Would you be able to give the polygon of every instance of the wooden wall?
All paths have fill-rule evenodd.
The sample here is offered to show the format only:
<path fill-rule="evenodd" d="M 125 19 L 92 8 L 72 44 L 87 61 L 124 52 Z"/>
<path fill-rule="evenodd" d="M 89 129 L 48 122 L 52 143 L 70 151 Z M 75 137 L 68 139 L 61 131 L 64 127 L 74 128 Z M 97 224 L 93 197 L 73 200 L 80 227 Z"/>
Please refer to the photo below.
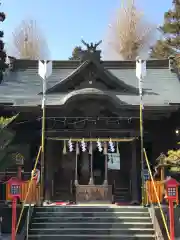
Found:
<path fill-rule="evenodd" d="M 154 188 L 152 181 L 148 180 L 150 181 L 146 181 L 145 192 L 145 198 L 146 204 L 151 204 L 149 203 L 157 204 L 158 202 Z M 161 204 L 163 201 L 163 185 L 161 181 L 154 181 L 155 186 L 158 197 L 160 201 Z"/>

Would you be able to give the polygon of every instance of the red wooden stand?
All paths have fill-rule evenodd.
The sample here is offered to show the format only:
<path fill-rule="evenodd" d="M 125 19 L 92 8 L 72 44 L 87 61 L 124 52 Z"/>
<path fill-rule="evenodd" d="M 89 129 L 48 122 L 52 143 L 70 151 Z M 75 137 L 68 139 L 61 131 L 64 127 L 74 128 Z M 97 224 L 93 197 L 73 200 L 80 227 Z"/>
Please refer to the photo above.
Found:
<path fill-rule="evenodd" d="M 8 192 L 8 196 L 11 200 L 12 198 L 12 234 L 11 239 L 14 240 L 16 239 L 16 224 L 17 214 L 16 210 L 17 206 L 17 201 L 18 197 L 20 200 L 21 195 L 21 191 L 22 181 L 17 178 L 13 178 L 9 179 L 6 183 L 9 185 Z"/>
<path fill-rule="evenodd" d="M 174 222 L 175 224 L 174 217 L 174 203 L 175 201 L 177 205 L 179 203 L 178 194 L 178 188 L 179 184 L 175 179 L 171 178 L 170 177 L 167 181 L 166 179 L 166 194 L 165 198 L 168 200 L 169 204 L 169 214 L 170 236 L 170 240 L 175 240 L 175 229 Z"/>
<path fill-rule="evenodd" d="M 170 227 L 170 239 L 173 240 L 175 239 L 175 235 L 174 222 L 174 205 L 172 200 L 169 200 L 169 213 Z"/>
<path fill-rule="evenodd" d="M 13 197 L 12 202 L 12 235 L 11 239 L 14 240 L 16 239 L 16 221 L 17 215 L 16 217 L 17 212 L 16 214 L 17 201 L 17 197 Z"/>

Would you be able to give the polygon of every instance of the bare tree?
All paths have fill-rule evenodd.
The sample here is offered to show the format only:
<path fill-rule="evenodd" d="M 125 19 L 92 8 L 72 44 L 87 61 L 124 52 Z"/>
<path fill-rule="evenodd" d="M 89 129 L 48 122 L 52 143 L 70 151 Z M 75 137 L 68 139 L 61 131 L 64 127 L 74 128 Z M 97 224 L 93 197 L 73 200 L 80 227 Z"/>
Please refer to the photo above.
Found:
<path fill-rule="evenodd" d="M 115 20 L 110 26 L 110 41 L 108 42 L 114 49 L 116 53 L 120 56 L 122 60 L 135 60 L 138 55 L 141 55 L 141 52 L 144 51 L 148 52 L 150 49 L 156 35 L 156 27 L 151 24 L 144 18 L 142 13 L 136 8 L 134 0 L 128 0 L 126 5 L 122 2 L 120 9 L 118 9 L 117 15 Z"/>
<path fill-rule="evenodd" d="M 36 60 L 41 59 L 45 60 L 49 58 L 49 50 L 47 44 L 47 43 L 40 30 L 37 26 L 36 21 L 32 20 L 25 20 L 21 22 L 21 23 L 14 31 L 12 35 L 12 47 L 13 55 L 18 58 Z"/>

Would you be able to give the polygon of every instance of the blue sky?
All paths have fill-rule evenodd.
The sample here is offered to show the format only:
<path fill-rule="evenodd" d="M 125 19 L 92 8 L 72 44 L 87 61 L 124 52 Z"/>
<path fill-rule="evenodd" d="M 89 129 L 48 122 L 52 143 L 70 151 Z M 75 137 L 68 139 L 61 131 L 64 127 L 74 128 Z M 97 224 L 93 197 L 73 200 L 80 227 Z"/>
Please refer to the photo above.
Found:
<path fill-rule="evenodd" d="M 105 38 L 108 29 L 108 25 L 113 17 L 113 13 L 120 4 L 120 0 L 47 0 L 2 0 L 2 9 L 7 14 L 7 18 L 5 22 L 1 24 L 2 27 L 5 33 L 5 41 L 7 42 L 7 46 L 11 46 L 12 32 L 20 23 L 24 19 L 30 18 L 36 20 L 38 25 L 43 32 L 47 40 L 51 53 L 51 59 L 67 59 L 71 54 L 73 47 L 81 43 L 81 36 L 86 41 L 97 41 Z M 144 12 L 148 19 L 159 25 L 163 20 L 163 13 L 171 7 L 172 0 L 137 0 L 137 5 Z"/>

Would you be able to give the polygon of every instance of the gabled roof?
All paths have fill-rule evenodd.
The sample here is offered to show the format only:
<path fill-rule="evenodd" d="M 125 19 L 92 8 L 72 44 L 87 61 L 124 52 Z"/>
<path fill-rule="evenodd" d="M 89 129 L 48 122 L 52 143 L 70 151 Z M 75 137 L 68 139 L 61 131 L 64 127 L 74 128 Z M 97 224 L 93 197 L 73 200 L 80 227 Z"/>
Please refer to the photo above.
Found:
<path fill-rule="evenodd" d="M 74 78 L 79 76 L 79 79 L 77 80 L 80 80 L 80 75 L 83 70 L 87 70 L 88 72 L 88 66 L 92 65 L 96 67 L 97 69 L 96 71 L 100 78 L 101 77 L 102 77 L 102 81 L 106 84 L 110 86 L 114 85 L 116 92 L 121 92 L 125 91 L 128 94 L 138 94 L 138 88 L 127 84 L 125 82 L 118 78 L 105 68 L 104 68 L 103 64 L 102 64 L 97 61 L 93 59 L 89 60 L 88 60 L 82 63 L 69 75 L 65 78 L 60 81 L 56 85 L 52 87 L 47 90 L 47 93 L 51 93 L 64 92 L 65 89 L 67 93 L 68 91 L 68 85 L 67 87 L 68 82 L 73 81 L 73 82 L 75 85 Z"/>
<path fill-rule="evenodd" d="M 18 106 L 36 106 L 41 104 L 41 95 L 38 94 L 42 91 L 42 80 L 38 74 L 38 61 L 22 60 L 15 60 L 14 66 L 14 70 L 6 73 L 3 81 L 0 86 L 0 104 L 2 105 L 6 104 Z M 180 104 L 180 83 L 178 73 L 169 70 L 169 60 L 149 60 L 147 63 L 147 75 L 144 79 L 143 86 L 145 93 L 143 99 L 145 105 L 150 106 L 167 106 L 174 103 Z M 122 86 L 123 82 L 129 87 L 136 90 L 138 87 L 138 80 L 135 73 L 135 62 L 129 61 L 104 61 L 98 65 L 102 65 L 103 71 L 105 71 L 106 77 L 106 81 L 119 81 L 120 86 Z M 47 88 L 50 89 L 61 82 L 67 81 L 68 77 L 73 75 L 75 72 L 78 76 L 77 69 L 82 67 L 80 61 L 53 61 L 53 69 L 52 74 L 47 81 Z M 112 94 L 117 96 L 121 101 L 131 105 L 139 105 L 139 96 L 137 95 L 123 94 L 117 91 Z M 63 101 L 68 93 L 64 92 L 63 93 L 49 94 L 47 96 L 47 105 L 56 105 Z M 84 63 L 83 68 L 88 67 L 90 63 L 88 61 Z"/>

